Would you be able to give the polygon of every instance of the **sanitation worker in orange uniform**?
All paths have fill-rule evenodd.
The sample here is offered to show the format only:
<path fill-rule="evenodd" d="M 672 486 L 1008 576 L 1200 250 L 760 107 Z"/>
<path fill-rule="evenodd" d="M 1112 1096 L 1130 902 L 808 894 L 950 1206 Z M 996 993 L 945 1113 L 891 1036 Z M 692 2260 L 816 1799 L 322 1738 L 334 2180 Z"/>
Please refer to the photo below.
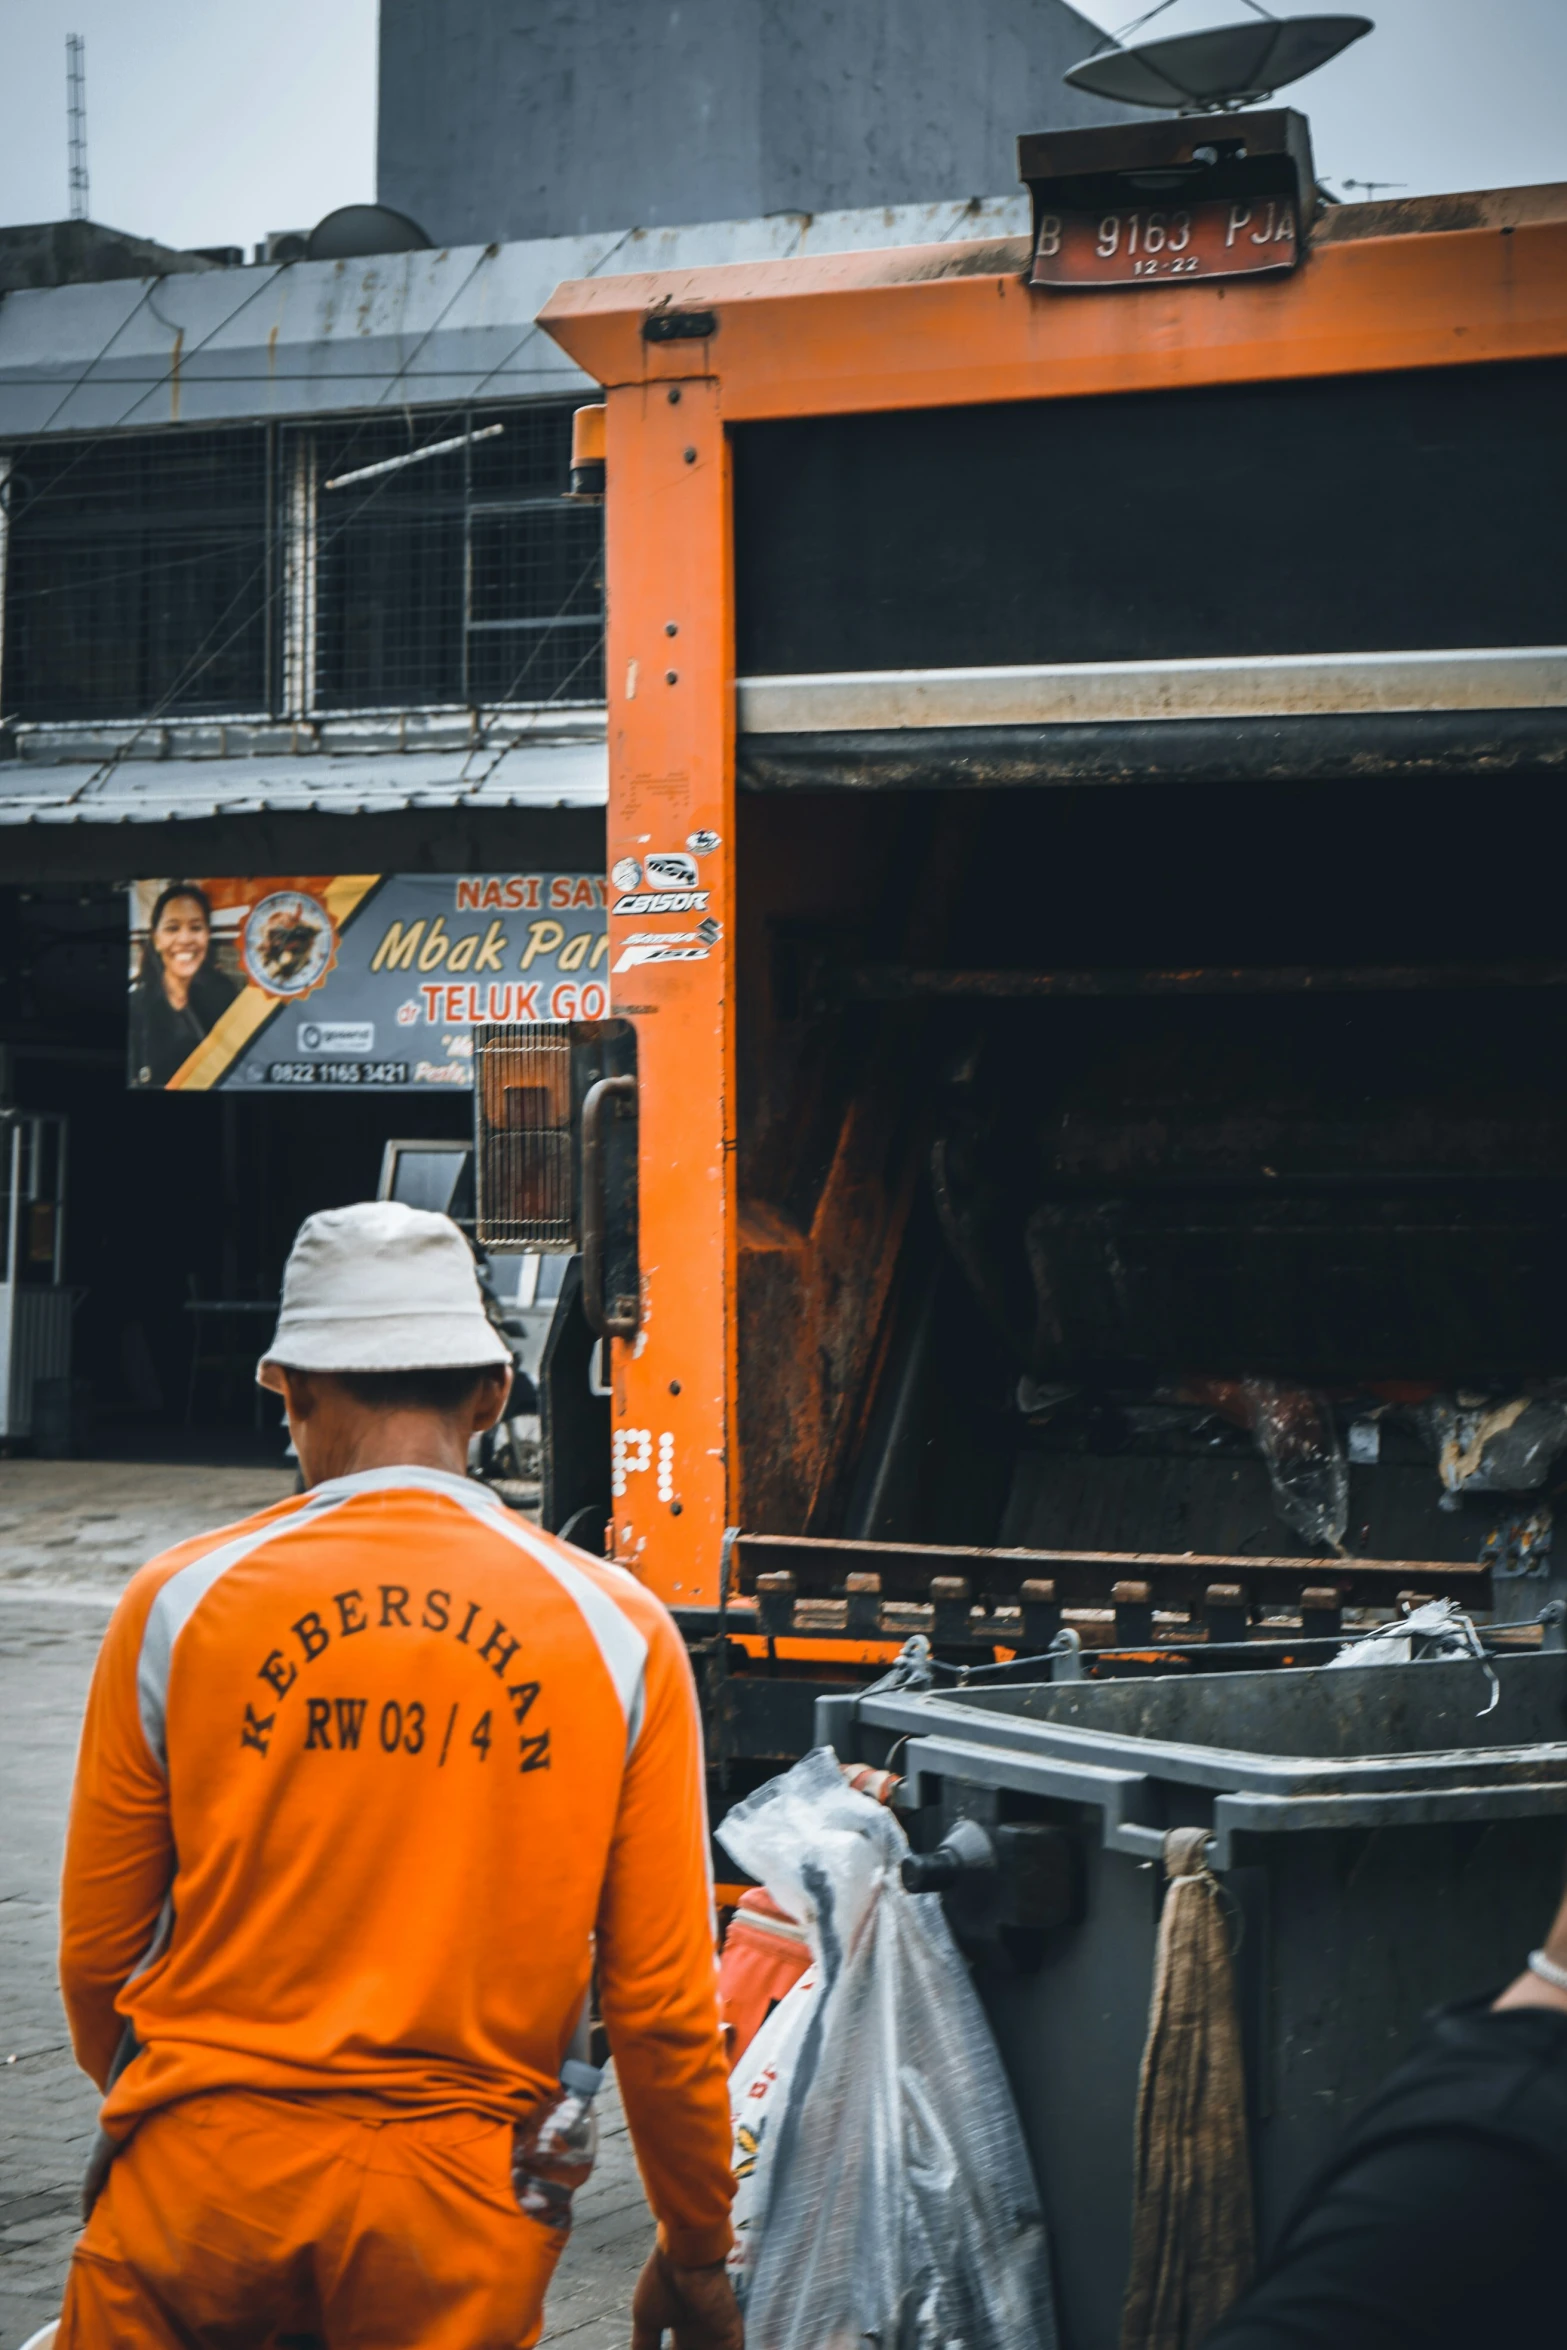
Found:
<path fill-rule="evenodd" d="M 635 2300 L 635 2350 L 741 2350 L 741 2325 L 722 2265 L 730 2240 L 730 2123 L 717 2011 L 699 1725 L 687 1657 L 665 1609 L 629 1575 L 541 1533 L 464 1474 L 469 1437 L 499 1417 L 510 1384 L 507 1351 L 485 1316 L 467 1243 L 446 1218 L 376 1202 L 310 1218 L 290 1257 L 277 1333 L 257 1376 L 283 1394 L 308 1490 L 247 1521 L 178 1546 L 135 1576 L 110 1623 L 87 1706 L 64 1871 L 61 1982 L 78 2059 L 101 2086 L 128 2045 L 101 2117 L 116 2150 L 70 2270 L 58 2350 L 167 2350 L 197 2344 L 500 2350 L 533 2344 L 562 2235 L 519 2209 L 512 2177 L 517 2131 L 552 2098 L 594 1967 L 624 2103 L 659 2232 Z"/>

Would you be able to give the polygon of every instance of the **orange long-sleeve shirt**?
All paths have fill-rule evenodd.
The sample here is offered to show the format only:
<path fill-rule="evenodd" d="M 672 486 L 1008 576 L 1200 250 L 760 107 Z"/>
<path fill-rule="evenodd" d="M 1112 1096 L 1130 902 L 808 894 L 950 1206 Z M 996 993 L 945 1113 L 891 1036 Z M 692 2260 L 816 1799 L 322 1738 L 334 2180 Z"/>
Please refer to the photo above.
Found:
<path fill-rule="evenodd" d="M 471 1480 L 400 1467 L 345 1477 L 163 1555 L 133 1578 L 110 1623 L 88 1701 L 68 1835 L 62 1899 L 61 1982 L 79 2061 L 102 2085 L 127 2018 L 143 2050 L 107 2096 L 103 2121 L 117 2135 L 150 2109 L 217 2087 L 361 2097 L 428 2109 L 461 2105 L 511 2117 L 550 2091 L 597 1958 L 600 2002 L 643 2175 L 671 2257 L 691 2265 L 721 2259 L 729 2243 L 729 2113 L 719 2032 L 699 1722 L 686 1652 L 666 1610 L 631 1577 L 527 1526 Z"/>

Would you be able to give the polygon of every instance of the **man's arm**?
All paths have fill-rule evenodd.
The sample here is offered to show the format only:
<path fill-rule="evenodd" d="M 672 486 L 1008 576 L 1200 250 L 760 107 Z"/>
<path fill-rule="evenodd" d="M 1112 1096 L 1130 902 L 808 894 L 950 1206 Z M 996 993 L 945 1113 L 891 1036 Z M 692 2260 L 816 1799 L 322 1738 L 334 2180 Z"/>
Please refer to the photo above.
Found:
<path fill-rule="evenodd" d="M 600 2001 L 635 2148 L 668 2260 L 684 2270 L 722 2262 L 730 2245 L 731 2137 L 727 2079 L 720 2036 L 699 1714 L 690 1667 L 674 1624 L 660 1611 L 650 1630 L 643 1723 L 627 1769 L 599 1916 L 598 1971 Z"/>
<path fill-rule="evenodd" d="M 173 1875 L 174 1857 L 166 1778 L 148 1749 L 140 1719 L 135 1682 L 142 1634 L 156 1584 L 144 1574 L 123 1597 L 109 1625 L 95 1670 L 80 1745 L 67 1836 L 61 1896 L 60 1979 L 73 2044 L 79 2064 L 102 2089 L 122 2034 L 114 1999 L 147 1955 Z"/>
<path fill-rule="evenodd" d="M 1335 2177 L 1321 2196 L 1299 2214 L 1262 2278 L 1208 2337 L 1202 2350 L 1448 2350 L 1480 2350 L 1553 2338 L 1560 2327 L 1558 2191 L 1548 2167 L 1524 2149 L 1455 2128 L 1374 2146 Z"/>

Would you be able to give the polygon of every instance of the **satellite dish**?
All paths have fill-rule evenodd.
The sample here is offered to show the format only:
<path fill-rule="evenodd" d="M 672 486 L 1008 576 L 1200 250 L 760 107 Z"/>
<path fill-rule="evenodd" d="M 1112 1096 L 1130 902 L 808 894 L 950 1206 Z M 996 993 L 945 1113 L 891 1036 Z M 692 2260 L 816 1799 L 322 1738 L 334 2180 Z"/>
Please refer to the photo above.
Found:
<path fill-rule="evenodd" d="M 1253 103 L 1330 60 L 1374 27 L 1366 16 L 1336 14 L 1250 21 L 1098 52 L 1069 69 L 1063 77 L 1068 85 L 1117 102 L 1177 111 L 1221 111 Z"/>
<path fill-rule="evenodd" d="M 430 249 L 431 240 L 411 218 L 389 207 L 376 204 L 352 204 L 332 210 L 310 233 L 306 242 L 306 257 L 311 260 L 333 260 Z"/>

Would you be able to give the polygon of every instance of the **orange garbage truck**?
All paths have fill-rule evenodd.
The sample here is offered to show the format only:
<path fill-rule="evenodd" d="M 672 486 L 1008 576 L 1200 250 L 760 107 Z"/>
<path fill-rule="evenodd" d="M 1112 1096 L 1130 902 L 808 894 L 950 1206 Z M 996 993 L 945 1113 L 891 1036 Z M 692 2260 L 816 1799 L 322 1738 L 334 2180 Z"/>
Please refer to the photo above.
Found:
<path fill-rule="evenodd" d="M 1045 1657 L 1074 1674 L 1304 1661 L 1418 1597 L 1454 1597 L 1505 1646 L 1560 1638 L 1549 1517 L 1564 1411 L 1567 970 L 1555 931 L 1567 752 L 1566 188 L 1343 205 L 1318 190 L 1303 118 L 1274 109 L 1022 139 L 1032 236 L 564 283 L 541 322 L 604 390 L 579 450 L 578 487 L 607 501 L 609 1017 L 569 1028 L 487 1031 L 479 1045 L 481 1231 L 576 1251 L 543 1373 L 547 1523 L 604 1546 L 674 1609 L 702 1672 L 718 1809 L 810 1745 L 816 1699 L 873 1682 L 917 1633 L 950 1673 Z"/>

